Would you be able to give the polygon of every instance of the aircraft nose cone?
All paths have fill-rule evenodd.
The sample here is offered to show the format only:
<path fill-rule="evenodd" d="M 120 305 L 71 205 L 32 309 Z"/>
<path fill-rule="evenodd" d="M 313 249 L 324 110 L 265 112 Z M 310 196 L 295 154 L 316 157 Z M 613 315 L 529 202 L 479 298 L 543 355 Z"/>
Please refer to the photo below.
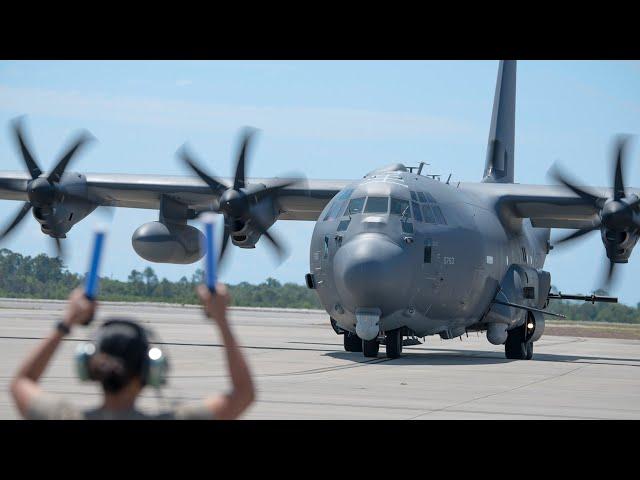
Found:
<path fill-rule="evenodd" d="M 359 307 L 378 307 L 382 309 L 384 314 L 406 307 L 411 281 L 411 267 L 407 253 L 398 245 L 385 236 L 378 234 L 362 234 L 343 245 L 336 253 L 334 259 L 334 273 L 336 286 L 345 307 L 352 311 Z"/>

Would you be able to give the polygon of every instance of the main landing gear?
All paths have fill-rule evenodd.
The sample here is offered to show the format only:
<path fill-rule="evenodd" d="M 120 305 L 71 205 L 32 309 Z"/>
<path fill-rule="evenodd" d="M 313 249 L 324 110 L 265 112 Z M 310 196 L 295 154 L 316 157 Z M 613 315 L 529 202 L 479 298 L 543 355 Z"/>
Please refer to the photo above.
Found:
<path fill-rule="evenodd" d="M 533 356 L 533 342 L 526 338 L 526 321 L 524 326 L 516 328 L 507 332 L 508 334 L 505 344 L 505 355 L 507 359 L 531 360 Z"/>
<path fill-rule="evenodd" d="M 387 331 L 386 334 L 385 344 L 386 350 L 386 357 L 393 359 L 398 358 L 401 356 L 403 344 L 403 340 L 402 329 L 394 329 L 396 330 Z"/>

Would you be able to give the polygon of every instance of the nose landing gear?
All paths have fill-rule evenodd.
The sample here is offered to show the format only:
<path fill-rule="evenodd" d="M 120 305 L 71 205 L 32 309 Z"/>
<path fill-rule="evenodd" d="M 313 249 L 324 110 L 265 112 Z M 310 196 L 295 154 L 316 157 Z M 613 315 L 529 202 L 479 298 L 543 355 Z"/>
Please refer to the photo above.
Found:
<path fill-rule="evenodd" d="M 378 357 L 379 348 L 380 344 L 376 337 L 372 340 L 362 340 L 362 350 L 365 357 Z"/>
<path fill-rule="evenodd" d="M 363 352 L 363 347 L 362 340 L 354 333 L 348 332 L 343 333 L 343 342 L 345 351 L 350 352 Z"/>

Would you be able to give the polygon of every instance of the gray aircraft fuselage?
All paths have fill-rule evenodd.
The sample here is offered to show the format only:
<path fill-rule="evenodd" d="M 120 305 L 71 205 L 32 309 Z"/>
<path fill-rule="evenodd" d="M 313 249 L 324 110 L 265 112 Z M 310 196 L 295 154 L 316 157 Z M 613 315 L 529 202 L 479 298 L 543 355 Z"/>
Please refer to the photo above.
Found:
<path fill-rule="evenodd" d="M 341 329 L 355 333 L 358 319 L 355 312 L 379 309 L 379 327 L 382 332 L 405 327 L 418 337 L 440 333 L 443 338 L 452 338 L 460 335 L 480 321 L 489 308 L 499 286 L 510 266 L 519 265 L 535 269 L 542 268 L 548 251 L 549 229 L 533 228 L 527 219 L 514 228 L 503 225 L 496 209 L 496 196 L 490 183 L 465 184 L 455 183 L 449 184 L 409 171 L 400 164 L 375 171 L 346 188 L 329 203 L 316 223 L 311 242 L 310 265 L 321 304 Z M 359 205 L 361 197 L 366 199 L 364 205 Z"/>

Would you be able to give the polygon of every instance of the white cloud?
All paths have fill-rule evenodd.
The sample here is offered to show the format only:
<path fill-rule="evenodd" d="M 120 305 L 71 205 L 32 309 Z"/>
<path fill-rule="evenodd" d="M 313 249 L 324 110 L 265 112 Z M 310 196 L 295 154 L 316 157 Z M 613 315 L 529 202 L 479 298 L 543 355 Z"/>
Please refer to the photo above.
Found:
<path fill-rule="evenodd" d="M 329 140 L 421 138 L 464 135 L 471 133 L 472 127 L 465 122 L 448 118 L 411 113 L 378 111 L 350 108 L 328 107 L 291 107 L 228 105 L 143 97 L 134 97 L 34 88 L 13 87 L 0 85 L 0 111 L 59 117 L 108 120 L 119 123 L 166 128 L 186 128 L 212 132 L 227 133 L 242 125 L 252 125 L 269 130 L 270 134 L 299 138 Z"/>

